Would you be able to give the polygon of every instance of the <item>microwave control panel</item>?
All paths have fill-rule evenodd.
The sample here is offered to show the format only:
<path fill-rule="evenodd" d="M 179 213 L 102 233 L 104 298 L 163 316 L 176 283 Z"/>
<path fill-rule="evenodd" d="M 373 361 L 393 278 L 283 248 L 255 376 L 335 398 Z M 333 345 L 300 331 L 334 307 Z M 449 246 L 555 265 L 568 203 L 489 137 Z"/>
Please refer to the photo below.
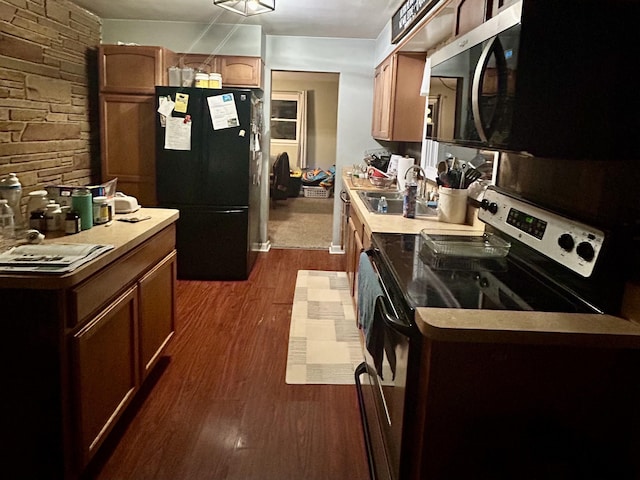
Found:
<path fill-rule="evenodd" d="M 592 274 L 606 235 L 600 230 L 562 216 L 501 192 L 493 188 L 489 188 L 485 192 L 478 215 L 480 220 L 514 238 L 584 277 L 588 277 Z"/>

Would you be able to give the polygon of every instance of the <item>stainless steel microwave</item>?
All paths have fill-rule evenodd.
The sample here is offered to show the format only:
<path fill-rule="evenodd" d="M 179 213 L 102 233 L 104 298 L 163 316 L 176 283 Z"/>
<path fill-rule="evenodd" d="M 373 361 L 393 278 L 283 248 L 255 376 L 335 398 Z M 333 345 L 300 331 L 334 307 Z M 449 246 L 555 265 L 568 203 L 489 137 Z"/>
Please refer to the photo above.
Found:
<path fill-rule="evenodd" d="M 483 24 L 431 54 L 431 92 L 440 91 L 438 108 L 440 123 L 431 136 L 439 141 L 479 148 L 524 152 L 538 157 L 596 159 L 628 157 L 638 159 L 640 142 L 636 140 L 640 127 L 639 98 L 630 68 L 637 61 L 640 42 L 632 38 L 634 29 L 632 18 L 638 18 L 640 1 L 616 0 L 605 5 L 595 0 L 522 0 L 505 9 Z M 441 114 L 449 109 L 449 116 Z"/>

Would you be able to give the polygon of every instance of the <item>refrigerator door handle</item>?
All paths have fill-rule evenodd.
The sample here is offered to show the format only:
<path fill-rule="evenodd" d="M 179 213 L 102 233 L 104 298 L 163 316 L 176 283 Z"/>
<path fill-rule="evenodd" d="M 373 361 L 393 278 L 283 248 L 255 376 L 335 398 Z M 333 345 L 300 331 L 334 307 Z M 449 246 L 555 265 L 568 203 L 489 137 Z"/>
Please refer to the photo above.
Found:
<path fill-rule="evenodd" d="M 216 213 L 225 214 L 229 214 L 242 213 L 246 210 L 240 209 L 232 209 L 228 210 L 216 210 Z"/>

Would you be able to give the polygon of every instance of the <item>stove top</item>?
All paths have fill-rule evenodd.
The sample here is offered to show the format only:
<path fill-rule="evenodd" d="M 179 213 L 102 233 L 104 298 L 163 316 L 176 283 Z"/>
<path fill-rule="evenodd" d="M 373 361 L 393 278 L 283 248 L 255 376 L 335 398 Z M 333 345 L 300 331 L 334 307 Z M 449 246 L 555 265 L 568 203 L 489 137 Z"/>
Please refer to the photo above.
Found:
<path fill-rule="evenodd" d="M 386 267 L 387 283 L 395 286 L 395 294 L 406 308 L 437 307 L 471 309 L 492 309 L 617 314 L 624 283 L 619 272 L 620 258 L 614 259 L 605 232 L 546 210 L 494 187 L 490 187 L 485 194 L 478 217 L 487 224 L 486 231 L 507 241 L 511 245 L 506 257 L 474 258 L 439 255 L 435 258 L 429 241 L 419 234 L 372 234 L 372 241 L 376 254 Z"/>

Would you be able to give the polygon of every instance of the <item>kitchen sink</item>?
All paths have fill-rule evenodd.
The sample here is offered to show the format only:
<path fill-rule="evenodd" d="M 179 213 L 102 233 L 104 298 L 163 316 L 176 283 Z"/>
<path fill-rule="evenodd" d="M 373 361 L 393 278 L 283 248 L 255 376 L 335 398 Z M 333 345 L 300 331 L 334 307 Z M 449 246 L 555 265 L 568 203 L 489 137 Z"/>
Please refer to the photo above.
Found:
<path fill-rule="evenodd" d="M 378 213 L 378 205 L 379 199 L 383 196 L 386 198 L 388 206 L 386 215 L 402 215 L 403 209 L 403 193 L 395 191 L 385 192 L 358 191 L 358 194 L 365 204 L 368 210 L 373 213 Z M 438 215 L 436 209 L 428 206 L 425 200 L 417 200 L 416 205 L 416 217 L 430 217 Z"/>

